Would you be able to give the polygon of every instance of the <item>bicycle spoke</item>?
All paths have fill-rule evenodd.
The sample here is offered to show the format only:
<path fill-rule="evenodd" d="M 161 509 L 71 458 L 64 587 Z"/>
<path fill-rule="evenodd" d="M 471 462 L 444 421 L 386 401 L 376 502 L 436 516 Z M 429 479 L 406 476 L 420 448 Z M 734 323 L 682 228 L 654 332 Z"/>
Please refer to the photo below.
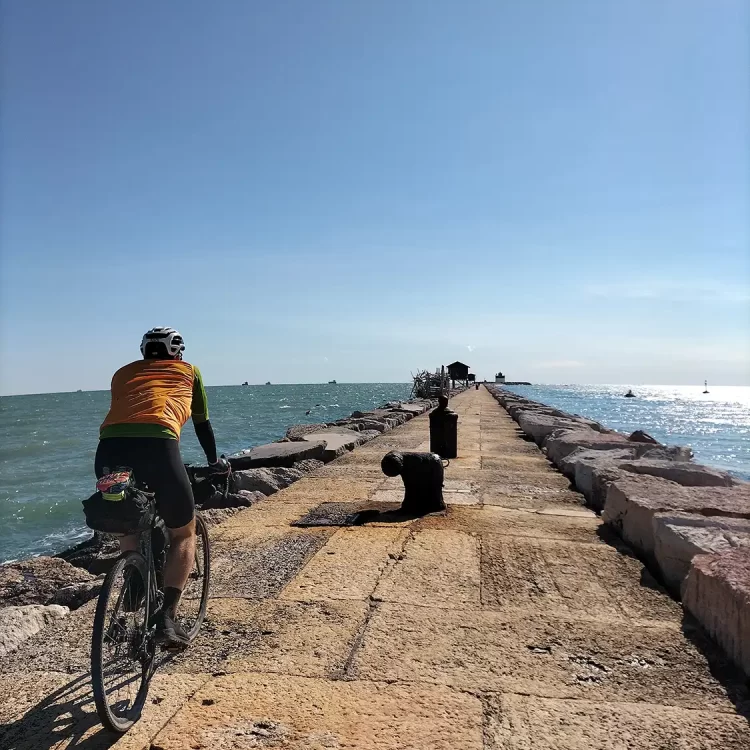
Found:
<path fill-rule="evenodd" d="M 138 717 L 148 684 L 146 677 L 150 669 L 150 662 L 145 631 L 145 605 L 143 573 L 139 568 L 144 562 L 139 554 L 131 553 L 132 558 L 118 561 L 105 582 L 97 609 L 94 644 L 92 655 L 92 676 L 97 708 L 105 724 L 118 731 L 125 731 Z"/>

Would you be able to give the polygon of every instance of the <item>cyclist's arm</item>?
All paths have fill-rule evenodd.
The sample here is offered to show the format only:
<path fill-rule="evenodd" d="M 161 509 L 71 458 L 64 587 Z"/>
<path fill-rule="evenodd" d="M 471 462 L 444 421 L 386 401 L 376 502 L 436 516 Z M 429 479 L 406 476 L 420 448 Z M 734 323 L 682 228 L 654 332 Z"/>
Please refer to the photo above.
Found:
<path fill-rule="evenodd" d="M 206 393 L 201 374 L 198 368 L 194 366 L 194 374 L 192 405 L 192 418 L 197 438 L 210 464 L 217 463 L 217 451 L 215 439 L 209 417 Z"/>

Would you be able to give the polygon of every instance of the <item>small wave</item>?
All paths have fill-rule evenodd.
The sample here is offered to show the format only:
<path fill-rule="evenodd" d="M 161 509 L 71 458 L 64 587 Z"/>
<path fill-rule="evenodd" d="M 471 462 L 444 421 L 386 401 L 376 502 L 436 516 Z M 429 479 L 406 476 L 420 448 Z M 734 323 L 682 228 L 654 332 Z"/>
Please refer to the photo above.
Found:
<path fill-rule="evenodd" d="M 292 407 L 288 405 L 284 405 L 279 407 L 281 409 L 288 409 L 292 408 Z"/>
<path fill-rule="evenodd" d="M 331 407 L 339 407 L 339 404 L 330 404 L 332 405 L 328 405 Z"/>

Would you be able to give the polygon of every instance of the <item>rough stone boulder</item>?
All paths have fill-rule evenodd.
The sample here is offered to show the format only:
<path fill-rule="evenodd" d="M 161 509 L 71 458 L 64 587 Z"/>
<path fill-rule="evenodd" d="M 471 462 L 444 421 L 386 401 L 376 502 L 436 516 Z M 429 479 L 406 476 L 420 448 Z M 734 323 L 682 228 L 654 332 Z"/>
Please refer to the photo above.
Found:
<path fill-rule="evenodd" d="M 326 447 L 323 453 L 322 460 L 326 462 L 333 460 L 344 453 L 353 449 L 358 445 L 362 444 L 366 439 L 361 432 L 352 430 L 342 427 L 332 427 L 305 435 L 303 439 L 307 441 L 317 442 L 322 441 L 326 442 Z"/>
<path fill-rule="evenodd" d="M 0 609 L 0 656 L 4 656 L 15 649 L 24 641 L 37 633 L 52 621 L 66 616 L 69 612 L 67 607 L 56 605 L 45 606 L 36 604 L 21 606 L 10 606 Z"/>
<path fill-rule="evenodd" d="M 385 419 L 390 421 L 392 427 L 396 427 L 404 424 L 414 416 L 400 409 L 394 410 L 381 410 L 379 409 L 365 414 L 366 418 L 371 416 L 376 419 Z"/>
<path fill-rule="evenodd" d="M 740 548 L 720 555 L 700 555 L 693 558 L 691 568 L 683 588 L 683 606 L 696 617 L 703 627 L 724 649 L 731 658 L 750 676 L 750 549 Z"/>
<path fill-rule="evenodd" d="M 59 589 L 75 584 L 89 582 L 95 577 L 82 568 L 76 567 L 59 558 L 47 557 L 37 557 L 18 562 L 9 563 L 0 566 L 0 606 L 42 604 L 48 604 Z"/>
<path fill-rule="evenodd" d="M 609 485 L 615 480 L 623 477 L 623 472 L 660 477 L 684 486 L 695 487 L 721 486 L 730 487 L 736 483 L 730 475 L 720 471 L 683 460 L 671 460 L 672 450 L 665 446 L 642 443 L 643 448 L 634 448 L 632 444 L 617 449 L 601 450 L 578 448 L 561 460 L 558 465 L 561 472 L 569 478 L 586 498 L 589 505 L 600 511 L 604 506 Z M 636 458 L 636 452 L 644 452 L 641 459 Z"/>
<path fill-rule="evenodd" d="M 200 507 L 201 512 L 208 510 L 249 507 L 260 500 L 266 498 L 264 493 L 256 491 L 249 491 L 242 489 L 237 489 L 236 484 L 232 492 L 228 492 L 226 495 L 222 492 L 215 492 L 206 498 L 204 500 Z M 262 471 L 260 470 L 247 470 L 250 471 Z"/>
<path fill-rule="evenodd" d="M 296 441 L 303 440 L 305 436 L 313 432 L 319 431 L 326 428 L 326 423 L 318 423 L 316 424 L 299 424 L 290 426 L 287 430 L 285 436 L 289 441 Z"/>
<path fill-rule="evenodd" d="M 292 467 L 294 463 L 307 459 L 314 459 L 321 460 L 327 443 L 320 441 L 315 442 L 305 441 L 293 441 L 295 442 L 273 443 L 259 446 L 239 452 L 228 457 L 233 470 L 236 471 L 256 468 L 273 467 Z"/>
<path fill-rule="evenodd" d="M 557 417 L 565 419 L 573 419 L 574 415 L 569 414 L 558 409 L 535 403 L 524 402 L 520 403 L 509 404 L 506 409 L 512 418 L 517 421 L 522 414 L 536 414 L 540 416 L 544 416 Z"/>
<path fill-rule="evenodd" d="M 582 493 L 591 507 L 599 511 L 604 507 L 607 492 L 610 484 L 621 477 L 623 473 L 618 469 L 622 463 L 634 458 L 635 452 L 630 446 L 625 448 L 605 450 L 592 450 L 584 448 L 578 448 L 563 459 L 559 465 L 560 471 L 572 481 L 578 491 Z"/>
<path fill-rule="evenodd" d="M 57 590 L 47 604 L 64 606 L 71 610 L 77 609 L 87 602 L 99 595 L 103 582 L 104 574 L 92 580 L 81 582 L 69 585 Z"/>
<path fill-rule="evenodd" d="M 397 404 L 388 404 L 387 406 L 393 411 L 403 411 L 415 416 L 423 413 L 432 407 L 431 402 L 425 401 L 417 401 L 413 402 L 408 402 Z"/>
<path fill-rule="evenodd" d="M 403 424 L 409 419 L 403 411 L 395 411 L 384 409 L 377 409 L 366 412 L 353 412 L 351 417 L 360 420 L 371 420 L 386 423 L 390 428 L 394 428 Z"/>
<path fill-rule="evenodd" d="M 232 472 L 233 491 L 237 493 L 243 491 L 251 493 L 257 492 L 267 496 L 273 494 L 297 481 L 304 476 L 303 472 L 295 468 L 258 468 Z"/>
<path fill-rule="evenodd" d="M 629 443 L 626 437 L 617 433 L 609 434 L 603 434 L 588 428 L 568 430 L 561 430 L 550 434 L 545 441 L 544 446 L 551 461 L 559 466 L 562 460 L 578 448 L 584 448 L 591 450 L 636 449 L 637 444 Z M 643 444 L 643 451 L 652 446 Z"/>
<path fill-rule="evenodd" d="M 551 433 L 544 442 L 548 457 L 556 466 L 560 466 L 560 462 L 577 448 L 583 448 L 595 450 L 630 449 L 635 450 L 635 457 L 639 458 L 646 455 L 678 461 L 688 461 L 691 457 L 691 449 L 672 446 L 655 446 L 650 443 L 631 442 L 625 435 L 615 432 L 601 432 L 588 428 L 574 430 L 563 430 Z M 659 453 L 650 453 L 657 450 Z"/>
<path fill-rule="evenodd" d="M 518 425 L 525 434 L 533 439 L 538 445 L 542 445 L 543 441 L 554 431 L 562 429 L 576 430 L 582 425 L 571 418 L 564 418 L 527 410 L 523 411 L 518 414 Z"/>
<path fill-rule="evenodd" d="M 311 459 L 295 462 L 292 468 L 306 474 L 316 471 L 324 465 L 324 462 L 320 460 Z"/>
<path fill-rule="evenodd" d="M 652 520 L 655 543 L 655 558 L 664 582 L 673 593 L 679 594 L 681 584 L 688 574 L 693 557 L 700 554 L 715 554 L 724 553 L 740 547 L 750 547 L 750 519 L 717 517 L 683 513 L 673 514 L 657 513 Z"/>
<path fill-rule="evenodd" d="M 358 431 L 374 431 L 381 433 L 390 430 L 393 426 L 387 421 L 378 421 L 366 418 L 348 418 L 350 419 L 340 420 L 334 424 Z"/>
<path fill-rule="evenodd" d="M 653 437 L 642 430 L 637 430 L 628 435 L 628 440 L 632 442 L 636 442 L 649 443 L 653 445 L 659 445 L 659 442 Z"/>
<path fill-rule="evenodd" d="M 718 516 L 750 519 L 750 484 L 744 483 L 734 487 L 684 487 L 668 480 L 647 475 L 626 474 L 621 478 L 609 485 L 602 520 L 615 528 L 627 542 L 648 559 L 654 560 L 654 542 L 653 519 L 657 513 L 692 513 L 707 516 Z"/>
<path fill-rule="evenodd" d="M 77 568 L 82 568 L 95 575 L 108 572 L 114 564 L 120 554 L 120 549 L 118 539 L 112 535 L 99 532 L 94 532 L 91 538 L 59 554 L 55 557 L 66 561 Z"/>
<path fill-rule="evenodd" d="M 625 461 L 619 465 L 622 470 L 638 474 L 644 474 L 664 478 L 686 487 L 730 487 L 737 483 L 732 476 L 725 472 L 705 466 L 685 461 L 673 461 L 651 457 L 652 455 L 656 456 L 658 449 L 654 449 L 638 461 Z"/>
<path fill-rule="evenodd" d="M 238 506 L 236 508 L 227 508 L 207 509 L 201 511 L 201 516 L 208 527 L 210 528 L 224 522 L 242 510 Z"/>

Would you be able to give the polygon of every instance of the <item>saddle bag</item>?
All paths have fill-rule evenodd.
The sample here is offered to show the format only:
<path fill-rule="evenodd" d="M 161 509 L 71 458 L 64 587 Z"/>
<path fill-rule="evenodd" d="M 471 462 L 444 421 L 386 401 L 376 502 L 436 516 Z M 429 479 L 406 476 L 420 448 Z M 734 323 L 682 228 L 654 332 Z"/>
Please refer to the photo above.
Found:
<path fill-rule="evenodd" d="M 139 533 L 149 528 L 153 522 L 155 510 L 153 496 L 141 490 L 136 486 L 132 471 L 128 469 L 119 469 L 100 478 L 97 482 L 97 491 L 82 502 L 87 526 L 96 531 L 119 535 L 129 535 Z"/>

